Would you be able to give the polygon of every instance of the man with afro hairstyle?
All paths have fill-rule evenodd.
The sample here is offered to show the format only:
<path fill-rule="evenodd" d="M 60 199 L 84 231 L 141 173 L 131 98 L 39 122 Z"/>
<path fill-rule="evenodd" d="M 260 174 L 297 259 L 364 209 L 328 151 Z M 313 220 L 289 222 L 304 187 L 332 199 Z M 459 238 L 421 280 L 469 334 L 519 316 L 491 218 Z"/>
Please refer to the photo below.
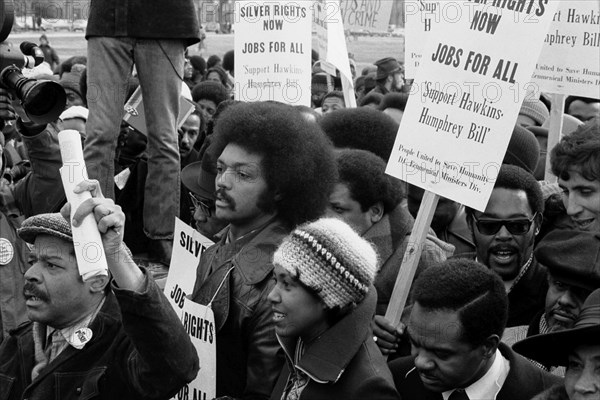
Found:
<path fill-rule="evenodd" d="M 386 165 L 381 158 L 368 151 L 353 149 L 338 150 L 337 158 L 339 179 L 329 199 L 328 216 L 342 219 L 352 227 L 364 238 L 371 242 L 376 248 L 380 258 L 380 269 L 374 283 L 378 293 L 377 315 L 385 314 L 414 222 L 406 208 L 399 205 L 403 197 L 402 182 L 384 173 Z M 443 261 L 453 252 L 454 248 L 430 235 L 425 242 L 419 265 L 418 273 L 432 264 Z"/>
<path fill-rule="evenodd" d="M 344 109 L 324 115 L 320 122 L 322 128 L 333 143 L 336 148 L 351 148 L 367 150 L 375 154 L 387 162 L 391 154 L 394 144 L 399 125 L 393 118 L 377 110 L 367 107 L 359 107 L 361 108 Z"/>
<path fill-rule="evenodd" d="M 222 112 L 216 125 L 212 142 L 206 153 L 216 154 L 216 187 L 215 216 L 229 224 L 222 234 L 220 241 L 205 251 L 201 258 L 192 300 L 205 305 L 211 303 L 215 315 L 217 351 L 217 396 L 228 396 L 245 399 L 268 399 L 285 360 L 273 329 L 272 309 L 267 297 L 274 285 L 272 257 L 280 242 L 296 225 L 316 219 L 324 213 L 331 187 L 338 177 L 332 147 L 318 125 L 309 121 L 294 107 L 274 102 L 234 103 Z"/>
<path fill-rule="evenodd" d="M 192 98 L 203 115 L 203 120 L 208 122 L 212 119 L 220 103 L 230 98 L 230 96 L 227 88 L 218 82 L 212 81 L 204 81 L 197 84 L 192 90 Z"/>

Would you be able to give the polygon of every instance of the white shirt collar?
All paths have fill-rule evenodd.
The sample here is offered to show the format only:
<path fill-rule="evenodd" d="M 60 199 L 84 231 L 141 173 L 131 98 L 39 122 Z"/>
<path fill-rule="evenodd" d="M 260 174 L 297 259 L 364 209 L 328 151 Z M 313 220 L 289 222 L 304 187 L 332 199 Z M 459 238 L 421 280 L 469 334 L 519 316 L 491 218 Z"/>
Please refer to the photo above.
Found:
<path fill-rule="evenodd" d="M 510 363 L 496 348 L 495 358 L 493 364 L 481 378 L 466 388 L 464 389 L 470 400 L 495 400 L 497 395 L 501 389 L 508 375 L 510 368 Z M 454 390 L 442 392 L 443 400 L 447 400 Z"/>

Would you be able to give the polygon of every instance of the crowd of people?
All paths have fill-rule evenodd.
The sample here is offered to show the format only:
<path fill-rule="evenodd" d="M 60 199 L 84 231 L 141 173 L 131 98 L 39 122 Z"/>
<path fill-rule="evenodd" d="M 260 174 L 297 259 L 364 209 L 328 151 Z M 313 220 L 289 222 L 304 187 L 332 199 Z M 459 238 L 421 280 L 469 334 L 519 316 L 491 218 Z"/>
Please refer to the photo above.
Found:
<path fill-rule="evenodd" d="M 328 76 L 320 67 L 319 56 L 314 50 L 310 106 L 234 100 L 234 51 L 205 58 L 185 50 L 199 42 L 199 27 L 193 13 L 191 0 L 167 4 L 154 0 L 155 8 L 136 4 L 107 6 L 93 0 L 87 34 L 89 53 L 60 62 L 43 35 L 39 40 L 49 60 L 30 76 L 60 82 L 67 95 L 67 107 L 57 121 L 39 126 L 13 110 L 8 92 L 0 88 L 0 117 L 3 121 L 0 197 L 0 399 L 169 399 L 204 369 L 183 325 L 162 292 L 170 264 L 176 216 L 215 243 L 201 254 L 191 301 L 211 306 L 216 321 L 216 394 L 219 399 L 275 399 L 598 400 L 600 392 L 600 99 L 569 96 L 565 105 L 562 138 L 554 148 L 547 148 L 550 105 L 546 93 L 523 102 L 516 124 L 505 128 L 511 138 L 486 208 L 482 212 L 441 197 L 425 241 L 418 244 L 421 256 L 400 323 L 396 326 L 385 318 L 424 191 L 384 173 L 411 90 L 401 60 L 388 56 L 359 71 L 351 59 L 358 108 L 346 108 L 339 77 Z M 75 189 L 92 195 L 72 213 L 61 184 L 58 132 L 68 128 L 80 132 L 89 178 Z M 81 277 L 75 255 L 74 230 L 87 215 L 96 221 L 110 272 Z M 142 92 L 147 133 L 124 121 L 124 105 L 139 86 Z M 179 122 L 181 96 L 194 103 L 194 111 Z M 544 181 L 547 156 L 557 182 Z"/>

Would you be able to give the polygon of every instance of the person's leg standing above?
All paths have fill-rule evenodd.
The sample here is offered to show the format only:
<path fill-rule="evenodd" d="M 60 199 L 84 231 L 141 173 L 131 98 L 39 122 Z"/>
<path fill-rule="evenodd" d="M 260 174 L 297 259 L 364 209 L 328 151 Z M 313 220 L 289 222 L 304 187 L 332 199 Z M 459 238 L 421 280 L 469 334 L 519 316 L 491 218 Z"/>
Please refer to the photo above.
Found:
<path fill-rule="evenodd" d="M 114 164 L 115 150 L 121 122 L 124 112 L 124 103 L 128 86 L 128 79 L 131 73 L 133 65 L 133 47 L 134 39 L 126 38 L 98 37 L 89 37 L 88 41 L 87 88 L 87 99 L 89 114 L 86 126 L 86 135 L 84 154 L 89 178 L 96 179 L 100 182 L 102 192 L 107 197 L 114 199 Z"/>
<path fill-rule="evenodd" d="M 169 264 L 171 253 L 175 216 L 179 216 L 180 168 L 177 127 L 176 127 L 183 76 L 185 44 L 180 40 L 149 40 L 137 39 L 134 54 L 144 102 L 148 132 L 148 173 L 145 186 L 144 219 L 144 231 L 152 241 L 151 250 L 158 250 L 159 261 Z"/>

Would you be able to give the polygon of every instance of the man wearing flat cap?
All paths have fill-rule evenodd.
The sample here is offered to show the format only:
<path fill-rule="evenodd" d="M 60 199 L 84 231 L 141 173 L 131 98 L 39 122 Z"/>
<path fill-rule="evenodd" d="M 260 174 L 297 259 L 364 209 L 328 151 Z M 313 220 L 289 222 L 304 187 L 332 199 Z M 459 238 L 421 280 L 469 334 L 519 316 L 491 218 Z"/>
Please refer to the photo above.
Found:
<path fill-rule="evenodd" d="M 581 311 L 583 303 L 593 290 L 600 288 L 600 234 L 570 230 L 556 230 L 549 233 L 538 245 L 535 251 L 535 257 L 541 264 L 547 267 L 548 281 L 548 289 L 545 302 L 545 308 L 536 315 L 528 327 L 522 326 L 513 328 L 513 332 L 507 333 L 503 340 L 509 344 L 531 336 L 564 330 L 572 328 Z M 564 374 L 564 369 L 557 369 L 550 365 L 546 365 L 542 367 L 558 375 Z"/>
<path fill-rule="evenodd" d="M 405 84 L 403 68 L 397 60 L 391 57 L 387 57 L 376 61 L 375 64 L 377 68 L 376 80 L 377 84 L 375 88 L 368 93 L 378 93 L 384 95 L 391 92 L 400 92 Z"/>
<path fill-rule="evenodd" d="M 194 379 L 199 369 L 198 357 L 182 324 L 165 297 L 147 272 L 137 267 L 122 240 L 125 215 L 112 200 L 103 198 L 98 181 L 84 181 L 76 187 L 75 193 L 91 192 L 94 197 L 83 202 L 73 215 L 72 226 L 79 226 L 84 217 L 92 215 L 100 232 L 108 267 L 114 280 L 111 285 L 107 268 L 94 269 L 82 275 L 75 257 L 75 246 L 70 223 L 60 214 L 39 214 L 24 221 L 18 233 L 22 239 L 33 245 L 30 261 L 31 267 L 26 271 L 23 292 L 26 300 L 27 314 L 30 321 L 13 330 L 0 348 L 0 398 L 10 400 L 26 398 L 31 399 L 165 399 L 171 397 L 186 383 Z M 65 206 L 62 211 L 65 216 L 69 214 L 71 207 Z"/>
<path fill-rule="evenodd" d="M 600 375 L 598 371 L 600 367 L 600 343 L 598 339 L 600 335 L 600 289 L 596 289 L 585 301 L 578 318 L 573 327 L 566 330 L 533 336 L 515 344 L 513 348 L 516 352 L 535 360 L 545 365 L 557 365 L 566 367 L 564 383 L 553 387 L 537 395 L 533 400 L 597 400 L 600 396 Z"/>

